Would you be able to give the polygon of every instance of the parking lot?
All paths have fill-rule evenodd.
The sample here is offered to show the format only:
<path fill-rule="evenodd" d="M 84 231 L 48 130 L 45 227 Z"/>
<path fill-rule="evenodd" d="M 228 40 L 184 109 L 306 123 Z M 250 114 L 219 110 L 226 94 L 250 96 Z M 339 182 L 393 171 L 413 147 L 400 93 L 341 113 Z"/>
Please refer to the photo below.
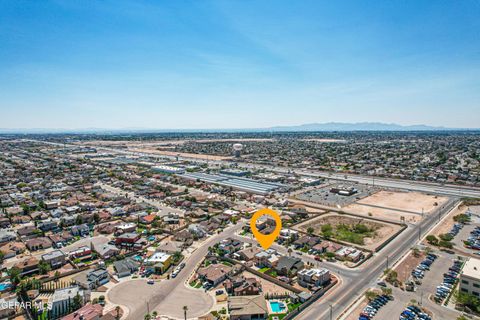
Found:
<path fill-rule="evenodd" d="M 480 255 L 480 249 L 474 249 L 476 248 L 480 248 L 480 232 L 478 231 L 474 234 L 471 233 L 477 228 L 480 228 L 480 215 L 472 210 L 470 210 L 471 214 L 471 222 L 465 225 L 460 231 L 457 236 L 456 235 L 453 241 L 452 241 L 457 249 L 461 251 L 469 254 Z M 473 248 L 467 248 L 464 244 L 465 240 L 469 240 L 473 243 Z"/>
<path fill-rule="evenodd" d="M 430 296 L 434 296 L 437 288 L 443 281 L 443 276 L 453 264 L 453 260 L 457 258 L 457 256 L 442 252 L 434 252 L 439 257 L 432 264 L 429 271 L 425 271 L 425 275 L 421 282 L 421 284 L 416 287 L 416 291 L 412 292 L 402 290 L 398 288 L 392 287 L 394 299 L 394 303 L 389 303 L 379 310 L 374 319 L 399 319 L 400 315 L 409 304 L 414 300 L 433 314 L 433 319 L 448 320 L 456 319 L 461 314 L 454 310 L 441 306 L 430 300 Z M 416 265 L 411 268 L 416 268 Z"/>
<path fill-rule="evenodd" d="M 297 195 L 296 198 L 300 200 L 333 207 L 341 206 L 342 207 L 346 206 L 375 193 L 378 189 L 371 186 L 359 184 L 350 184 L 352 183 L 340 184 L 335 183 L 329 185 L 304 192 Z M 349 187 L 354 187 L 358 192 L 349 196 L 341 195 L 334 193 L 330 192 L 331 188 L 340 186 Z"/>

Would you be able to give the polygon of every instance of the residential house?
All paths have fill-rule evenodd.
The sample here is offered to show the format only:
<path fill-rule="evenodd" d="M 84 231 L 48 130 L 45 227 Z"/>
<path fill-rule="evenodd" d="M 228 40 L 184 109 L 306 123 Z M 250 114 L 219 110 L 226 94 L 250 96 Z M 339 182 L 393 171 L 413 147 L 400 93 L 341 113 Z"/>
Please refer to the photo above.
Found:
<path fill-rule="evenodd" d="M 50 297 L 48 302 L 48 306 L 50 310 L 51 317 L 55 319 L 59 317 L 63 314 L 65 314 L 65 311 L 68 310 L 73 300 L 77 295 L 80 296 L 82 306 L 89 298 L 84 291 L 78 286 L 73 286 L 62 289 L 57 289 Z"/>
<path fill-rule="evenodd" d="M 236 252 L 243 248 L 243 242 L 240 241 L 232 238 L 228 238 L 228 239 L 223 240 L 219 243 L 218 248 L 225 254 L 231 254 Z"/>
<path fill-rule="evenodd" d="M 58 250 L 55 250 L 48 253 L 42 255 L 42 260 L 49 264 L 54 269 L 58 268 L 62 266 L 66 263 L 66 259 L 65 255 L 62 251 Z"/>
<path fill-rule="evenodd" d="M 9 229 L 5 230 L 6 229 L 0 229 L 0 244 L 1 244 L 16 240 L 17 238 L 17 234 L 13 229 Z"/>
<path fill-rule="evenodd" d="M 149 267 L 147 268 L 151 269 L 154 273 L 159 274 L 163 274 L 170 266 L 172 262 L 172 256 L 169 254 L 162 252 L 156 252 L 151 256 L 145 260 L 145 264 Z"/>
<path fill-rule="evenodd" d="M 32 251 L 41 250 L 49 248 L 52 246 L 52 243 L 49 238 L 45 237 L 36 237 L 38 238 L 33 238 L 26 241 L 26 245 L 29 250 Z"/>
<path fill-rule="evenodd" d="M 248 261 L 246 262 L 253 260 L 255 257 L 255 255 L 262 251 L 260 248 L 256 247 L 249 247 L 234 253 L 233 256 L 236 259 L 242 261 Z"/>
<path fill-rule="evenodd" d="M 85 271 L 79 274 L 74 277 L 74 281 L 80 286 L 85 289 L 90 290 L 94 290 L 110 281 L 110 276 L 107 270 L 102 268 L 97 268 L 99 269 Z"/>
<path fill-rule="evenodd" d="M 307 248 L 309 249 L 313 247 L 321 242 L 321 240 L 319 237 L 313 236 L 309 236 L 305 235 L 307 236 L 303 236 L 296 240 L 295 240 L 293 244 L 296 249 Z"/>
<path fill-rule="evenodd" d="M 68 315 L 61 318 L 61 320 L 102 320 L 104 319 L 103 314 L 103 307 L 99 304 L 95 304 L 87 303 L 86 305 L 79 309 L 73 312 Z"/>
<path fill-rule="evenodd" d="M 246 278 L 243 276 L 235 276 L 237 277 L 232 277 L 228 279 L 224 282 L 224 287 L 227 293 L 234 296 L 255 295 L 260 294 L 261 290 L 261 285 L 259 281 L 255 278 Z"/>
<path fill-rule="evenodd" d="M 184 247 L 184 243 L 177 241 L 171 240 L 173 241 L 167 241 L 161 242 L 157 248 L 156 247 L 156 251 L 160 252 L 164 252 L 170 254 L 174 254 L 177 252 L 181 252 Z"/>
<path fill-rule="evenodd" d="M 0 248 L 0 250 L 3 254 L 5 259 L 13 257 L 24 252 L 26 248 L 26 246 L 21 242 L 17 241 L 13 241 L 3 244 Z"/>
<path fill-rule="evenodd" d="M 204 228 L 198 224 L 190 224 L 188 227 L 188 231 L 192 234 L 194 238 L 201 238 L 205 237 L 207 233 L 206 232 Z"/>
<path fill-rule="evenodd" d="M 266 268 L 264 267 L 270 268 L 275 267 L 278 263 L 279 260 L 281 256 L 273 249 L 267 249 L 269 250 L 265 250 L 261 251 L 255 255 L 254 260 L 256 266 L 260 268 Z"/>
<path fill-rule="evenodd" d="M 291 276 L 292 276 L 296 275 L 298 271 L 302 270 L 304 268 L 304 264 L 302 260 L 298 258 L 294 257 L 291 257 L 284 256 L 280 257 L 277 264 L 274 268 L 278 275 Z"/>
<path fill-rule="evenodd" d="M 71 234 L 74 236 L 88 236 L 90 233 L 90 229 L 88 225 L 86 224 L 80 224 L 82 225 L 77 225 L 72 227 L 71 230 Z"/>
<path fill-rule="evenodd" d="M 212 286 L 216 286 L 223 281 L 229 276 L 232 271 L 232 267 L 222 264 L 212 264 L 206 267 L 198 269 L 197 273 L 200 279 L 207 282 Z"/>
<path fill-rule="evenodd" d="M 318 269 L 306 269 L 300 270 L 297 274 L 297 278 L 298 282 L 301 286 L 309 288 L 312 287 L 321 287 L 330 282 L 330 274 L 329 270 L 322 268 Z"/>
<path fill-rule="evenodd" d="M 267 303 L 263 295 L 257 295 L 255 296 L 234 296 L 228 297 L 228 311 L 230 316 L 230 320 L 259 320 L 268 318 L 268 310 Z"/>
<path fill-rule="evenodd" d="M 135 272 L 138 271 L 139 267 L 139 263 L 134 260 L 130 258 L 127 258 L 122 260 L 114 262 L 114 267 L 118 278 L 129 276 Z"/>
<path fill-rule="evenodd" d="M 23 239 L 28 239 L 37 236 L 38 233 L 40 233 L 40 230 L 38 229 L 33 225 L 28 225 L 30 226 L 25 226 L 16 230 L 19 236 Z"/>
<path fill-rule="evenodd" d="M 114 246 L 109 244 L 94 244 L 94 249 L 101 258 L 105 260 L 109 259 L 119 254 L 120 250 Z"/>
<path fill-rule="evenodd" d="M 118 236 L 117 236 L 115 240 L 115 244 L 119 246 L 129 247 L 133 247 L 140 239 L 140 234 L 139 234 L 135 232 L 131 232 L 129 233 L 125 233 Z"/>
<path fill-rule="evenodd" d="M 91 258 L 92 251 L 90 247 L 84 246 L 82 246 L 75 250 L 69 252 L 68 255 L 71 260 L 79 259 L 82 260 L 86 260 Z"/>
<path fill-rule="evenodd" d="M 21 274 L 25 276 L 26 275 L 30 275 L 30 274 L 38 272 L 38 264 L 39 260 L 34 257 L 31 257 L 26 259 L 15 264 L 14 267 L 20 269 Z"/>

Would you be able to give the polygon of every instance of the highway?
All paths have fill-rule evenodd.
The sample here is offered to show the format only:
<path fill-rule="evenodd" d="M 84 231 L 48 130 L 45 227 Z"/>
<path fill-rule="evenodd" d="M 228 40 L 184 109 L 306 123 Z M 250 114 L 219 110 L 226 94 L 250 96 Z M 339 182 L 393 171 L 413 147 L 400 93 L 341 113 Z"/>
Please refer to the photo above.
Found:
<path fill-rule="evenodd" d="M 413 181 L 396 179 L 382 178 L 371 176 L 366 176 L 351 174 L 338 173 L 304 169 L 300 169 L 260 164 L 256 164 L 241 162 L 234 163 L 240 168 L 249 169 L 266 169 L 278 173 L 294 173 L 300 175 L 318 178 L 332 179 L 342 181 L 374 185 L 384 187 L 439 194 L 451 196 L 480 198 L 480 189 L 472 187 L 453 185 L 447 185 L 435 183 Z M 124 155 L 139 156 L 147 156 L 175 160 L 177 157 L 144 152 L 138 152 L 107 147 L 99 146 L 95 146 L 95 149 Z M 188 157 L 179 156 L 179 160 L 193 161 L 200 164 L 206 163 L 228 166 L 235 164 L 231 161 L 217 160 L 204 160 Z M 19 141 L 34 142 L 53 145 L 61 147 L 93 147 L 79 144 L 66 144 L 50 142 L 39 140 L 26 139 L 16 140 Z"/>

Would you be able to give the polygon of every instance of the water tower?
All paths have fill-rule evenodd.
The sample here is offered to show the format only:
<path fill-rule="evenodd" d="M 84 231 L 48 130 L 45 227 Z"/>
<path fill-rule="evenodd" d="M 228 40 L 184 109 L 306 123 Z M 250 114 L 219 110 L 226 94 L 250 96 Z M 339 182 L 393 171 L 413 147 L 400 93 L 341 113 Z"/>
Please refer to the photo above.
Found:
<path fill-rule="evenodd" d="M 234 145 L 233 143 L 233 151 L 235 158 L 240 158 L 241 152 L 242 148 L 243 150 L 243 145 L 239 143 L 235 143 Z"/>

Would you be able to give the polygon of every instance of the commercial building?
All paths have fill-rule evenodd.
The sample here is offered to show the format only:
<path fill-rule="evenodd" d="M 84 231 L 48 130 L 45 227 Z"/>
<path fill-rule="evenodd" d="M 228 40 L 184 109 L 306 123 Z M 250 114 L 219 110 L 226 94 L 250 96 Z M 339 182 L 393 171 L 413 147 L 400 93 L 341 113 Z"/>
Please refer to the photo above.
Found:
<path fill-rule="evenodd" d="M 480 297 L 480 259 L 470 258 L 465 264 L 463 268 L 462 272 L 460 276 L 460 291 L 471 294 L 475 296 Z"/>
<path fill-rule="evenodd" d="M 186 169 L 177 167 L 164 165 L 159 165 L 161 166 L 156 166 L 152 167 L 152 170 L 155 172 L 171 174 L 181 174 L 185 173 L 185 170 Z"/>
<path fill-rule="evenodd" d="M 230 187 L 234 189 L 251 193 L 263 195 L 271 193 L 277 191 L 287 190 L 288 186 L 277 183 L 261 182 L 256 180 L 245 178 L 238 177 L 234 177 L 227 175 L 210 174 L 202 173 L 185 173 L 178 176 L 187 180 L 201 181 L 209 183 L 215 184 L 226 187 Z"/>

